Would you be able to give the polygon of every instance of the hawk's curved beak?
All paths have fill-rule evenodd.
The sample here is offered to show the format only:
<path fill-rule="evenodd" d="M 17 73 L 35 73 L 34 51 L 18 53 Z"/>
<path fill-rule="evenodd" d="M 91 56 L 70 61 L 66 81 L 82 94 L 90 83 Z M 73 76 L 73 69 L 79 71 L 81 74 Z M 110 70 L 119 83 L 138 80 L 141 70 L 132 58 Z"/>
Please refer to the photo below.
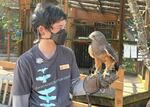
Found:
<path fill-rule="evenodd" d="M 92 35 L 89 35 L 88 38 L 92 40 Z"/>
<path fill-rule="evenodd" d="M 88 38 L 88 42 L 91 43 L 92 41 L 92 40 L 89 36 Z"/>

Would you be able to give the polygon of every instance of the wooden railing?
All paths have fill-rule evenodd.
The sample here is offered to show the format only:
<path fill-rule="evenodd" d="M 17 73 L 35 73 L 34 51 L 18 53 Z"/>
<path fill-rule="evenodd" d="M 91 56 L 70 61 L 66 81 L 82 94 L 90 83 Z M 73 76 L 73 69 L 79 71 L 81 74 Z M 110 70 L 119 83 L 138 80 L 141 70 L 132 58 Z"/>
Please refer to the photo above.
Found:
<path fill-rule="evenodd" d="M 16 64 L 15 62 L 4 61 L 0 61 L 0 67 L 4 69 L 10 70 L 15 68 Z"/>
<path fill-rule="evenodd" d="M 0 93 L 2 96 L 2 102 L 0 102 L 0 107 L 11 107 L 12 97 L 11 90 L 13 78 L 13 72 L 10 72 L 15 69 L 16 63 L 14 62 L 4 61 L 0 61 Z"/>

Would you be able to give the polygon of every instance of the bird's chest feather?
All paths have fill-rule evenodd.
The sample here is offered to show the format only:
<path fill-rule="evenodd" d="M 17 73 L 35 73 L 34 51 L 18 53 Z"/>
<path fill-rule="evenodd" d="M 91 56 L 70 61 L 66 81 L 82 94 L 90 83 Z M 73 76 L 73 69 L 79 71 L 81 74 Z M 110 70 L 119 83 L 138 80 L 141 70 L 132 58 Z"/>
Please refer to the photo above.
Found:
<path fill-rule="evenodd" d="M 97 56 L 101 55 L 101 54 L 105 53 L 104 46 L 99 44 L 93 43 L 92 42 L 91 48 L 92 46 L 93 53 Z"/>

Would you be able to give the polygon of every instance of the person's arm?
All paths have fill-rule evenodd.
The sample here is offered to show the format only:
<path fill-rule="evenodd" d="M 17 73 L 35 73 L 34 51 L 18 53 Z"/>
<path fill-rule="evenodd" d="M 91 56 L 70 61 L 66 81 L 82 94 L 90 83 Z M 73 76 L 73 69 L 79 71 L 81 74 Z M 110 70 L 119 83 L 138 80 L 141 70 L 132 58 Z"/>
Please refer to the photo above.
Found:
<path fill-rule="evenodd" d="M 75 95 L 73 96 L 85 95 L 85 92 L 83 88 L 83 80 L 80 80 L 80 76 L 79 69 L 77 65 L 75 56 L 72 50 L 72 57 L 71 72 L 71 85 L 72 83 L 71 90 L 71 94 Z"/>
<path fill-rule="evenodd" d="M 29 105 L 28 106 L 29 102 L 29 98 L 30 94 L 26 94 L 28 95 L 13 95 L 13 107 L 28 107 Z"/>
<path fill-rule="evenodd" d="M 73 89 L 73 94 L 74 96 L 85 95 L 86 93 L 83 87 L 83 84 L 84 80 L 80 80 L 79 78 L 75 81 L 74 82 L 73 86 L 74 84 Z"/>
<path fill-rule="evenodd" d="M 16 67 L 14 73 L 13 85 L 12 90 L 13 102 L 12 100 L 13 104 L 13 107 L 28 107 L 27 103 L 28 104 L 29 102 L 28 101 L 31 90 L 31 76 L 29 68 L 29 64 L 31 63 L 27 63 L 30 61 L 26 60 L 24 56 L 23 58 L 20 58 L 17 62 Z M 19 106 L 20 105 L 22 106 Z M 23 106 L 24 105 L 26 106 Z"/>

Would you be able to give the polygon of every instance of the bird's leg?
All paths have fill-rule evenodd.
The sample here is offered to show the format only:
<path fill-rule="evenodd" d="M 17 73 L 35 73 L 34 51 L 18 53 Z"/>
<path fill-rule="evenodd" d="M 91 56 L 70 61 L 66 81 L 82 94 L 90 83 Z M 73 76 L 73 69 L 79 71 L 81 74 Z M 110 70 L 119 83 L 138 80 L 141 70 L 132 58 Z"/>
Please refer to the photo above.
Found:
<path fill-rule="evenodd" d="M 112 70 L 113 67 L 115 63 L 114 61 L 111 57 L 107 56 L 105 58 L 105 63 L 106 67 L 103 74 L 105 78 L 106 75 L 109 75 L 109 71 Z"/>
<path fill-rule="evenodd" d="M 95 67 L 96 69 L 94 73 L 95 74 L 101 71 L 102 65 L 102 63 L 100 59 L 96 58 L 94 58 L 95 62 Z"/>

